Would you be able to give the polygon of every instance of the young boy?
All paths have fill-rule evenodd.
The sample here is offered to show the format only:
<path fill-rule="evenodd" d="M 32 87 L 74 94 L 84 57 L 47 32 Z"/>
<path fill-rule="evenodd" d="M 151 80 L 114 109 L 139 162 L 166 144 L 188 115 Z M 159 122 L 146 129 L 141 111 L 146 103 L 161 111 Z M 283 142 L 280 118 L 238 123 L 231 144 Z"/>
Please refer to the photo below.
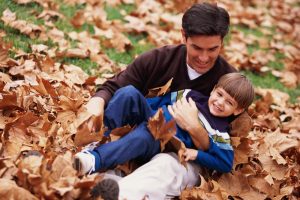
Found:
<path fill-rule="evenodd" d="M 233 150 L 230 144 L 229 129 L 230 117 L 238 115 L 244 111 L 252 103 L 254 96 L 254 90 L 252 84 L 246 77 L 239 73 L 230 73 L 222 76 L 217 84 L 211 93 L 209 98 L 196 91 L 190 90 L 169 93 L 161 97 L 147 99 L 137 90 L 133 86 L 129 86 L 119 89 L 110 101 L 105 111 L 104 118 L 104 122 L 109 130 L 129 124 L 132 126 L 137 125 L 135 129 L 123 137 L 116 141 L 104 144 L 91 150 L 84 150 L 75 155 L 75 168 L 83 174 L 95 172 L 109 169 L 132 159 L 145 163 L 160 152 L 160 145 L 159 141 L 155 141 L 147 126 L 147 121 L 149 117 L 153 116 L 158 108 L 162 108 L 167 122 L 171 119 L 174 114 L 171 106 L 179 97 L 189 99 L 189 102 L 195 102 L 195 106 L 198 110 L 198 116 L 201 122 L 209 134 L 209 149 L 205 151 L 196 148 L 189 133 L 177 126 L 176 136 L 186 145 L 187 149 L 185 154 L 186 160 L 191 160 L 203 167 L 221 172 L 227 172 L 231 171 L 233 160 Z"/>

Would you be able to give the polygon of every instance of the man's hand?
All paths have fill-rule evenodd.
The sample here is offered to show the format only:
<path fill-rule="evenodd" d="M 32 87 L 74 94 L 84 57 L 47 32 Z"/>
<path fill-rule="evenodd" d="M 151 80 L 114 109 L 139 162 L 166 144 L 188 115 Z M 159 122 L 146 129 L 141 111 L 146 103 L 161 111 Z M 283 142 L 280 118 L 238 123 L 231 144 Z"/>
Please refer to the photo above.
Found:
<path fill-rule="evenodd" d="M 185 152 L 183 154 L 184 158 L 186 162 L 190 160 L 195 160 L 197 158 L 198 152 L 197 150 L 193 149 L 191 149 L 187 148 Z"/>
<path fill-rule="evenodd" d="M 198 110 L 194 101 L 193 101 L 190 97 L 188 102 L 186 99 L 187 98 L 183 98 L 179 100 L 171 106 L 168 106 L 168 109 L 170 113 L 175 120 L 178 125 L 183 129 L 187 131 L 189 131 L 189 130 L 199 126 L 198 111 Z"/>
<path fill-rule="evenodd" d="M 105 100 L 100 97 L 92 97 L 85 106 L 88 112 L 94 115 L 98 116 L 102 115 L 103 117 L 104 112 Z"/>
<path fill-rule="evenodd" d="M 207 131 L 204 128 L 199 121 L 198 115 L 198 111 L 197 107 L 195 103 L 190 97 L 188 102 L 185 98 L 181 98 L 183 99 L 179 100 L 171 106 L 167 106 L 170 113 L 175 120 L 177 124 L 178 125 L 189 133 L 192 139 L 194 144 L 197 148 L 206 151 L 209 147 L 209 139 Z"/>

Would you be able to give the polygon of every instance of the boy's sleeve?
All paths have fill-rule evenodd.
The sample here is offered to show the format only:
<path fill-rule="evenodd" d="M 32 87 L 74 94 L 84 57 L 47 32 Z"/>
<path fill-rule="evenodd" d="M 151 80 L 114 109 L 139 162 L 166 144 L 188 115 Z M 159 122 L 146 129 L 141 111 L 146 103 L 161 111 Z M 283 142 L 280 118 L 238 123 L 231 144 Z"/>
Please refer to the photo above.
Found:
<path fill-rule="evenodd" d="M 229 145 L 225 146 L 227 147 L 220 145 L 222 144 L 216 143 L 210 136 L 210 146 L 208 150 L 206 151 L 198 150 L 198 154 L 196 159 L 195 162 L 202 166 L 207 167 L 205 168 L 216 170 L 223 173 L 226 173 L 231 171 L 233 164 L 234 153 L 232 147 Z"/>

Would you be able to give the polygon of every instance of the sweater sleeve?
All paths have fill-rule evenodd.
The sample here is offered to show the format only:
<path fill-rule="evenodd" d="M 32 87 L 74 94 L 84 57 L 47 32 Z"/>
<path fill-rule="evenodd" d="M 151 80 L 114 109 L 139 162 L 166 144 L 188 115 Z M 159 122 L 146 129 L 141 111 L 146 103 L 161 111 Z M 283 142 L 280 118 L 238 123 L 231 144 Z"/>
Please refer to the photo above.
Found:
<path fill-rule="evenodd" d="M 147 66 L 152 63 L 148 63 L 152 60 L 148 58 L 150 56 L 143 54 L 137 58 L 130 64 L 129 64 L 125 70 L 117 74 L 113 77 L 107 80 L 101 87 L 94 96 L 103 98 L 104 99 L 106 104 L 111 98 L 117 89 L 127 85 L 132 85 L 139 90 L 142 91 L 143 85 L 143 84 L 148 77 L 149 76 L 148 71 L 149 71 Z"/>
<path fill-rule="evenodd" d="M 226 173 L 231 171 L 233 164 L 234 153 L 232 148 L 221 148 L 218 144 L 214 142 L 212 138 L 210 138 L 210 146 L 208 150 L 206 151 L 198 150 L 198 154 L 196 159 L 195 162 L 202 166 L 203 166 L 210 169 L 216 170 L 223 173 Z"/>

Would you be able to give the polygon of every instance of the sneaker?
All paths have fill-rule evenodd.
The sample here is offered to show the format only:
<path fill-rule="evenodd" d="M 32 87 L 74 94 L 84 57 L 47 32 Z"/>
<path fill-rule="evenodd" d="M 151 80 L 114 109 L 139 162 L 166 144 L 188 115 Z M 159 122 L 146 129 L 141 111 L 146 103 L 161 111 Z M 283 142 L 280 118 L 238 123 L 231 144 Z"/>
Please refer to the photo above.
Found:
<path fill-rule="evenodd" d="M 80 152 L 76 154 L 75 154 L 73 162 L 73 167 L 78 171 L 80 175 L 90 174 L 95 171 L 95 158 L 93 154 L 87 150 L 84 150 Z"/>
<path fill-rule="evenodd" d="M 119 186 L 117 182 L 115 180 L 111 179 L 105 179 L 100 182 L 96 184 L 93 188 L 90 193 L 93 199 L 98 199 L 96 198 L 100 197 L 104 200 L 118 200 L 119 192 Z"/>

